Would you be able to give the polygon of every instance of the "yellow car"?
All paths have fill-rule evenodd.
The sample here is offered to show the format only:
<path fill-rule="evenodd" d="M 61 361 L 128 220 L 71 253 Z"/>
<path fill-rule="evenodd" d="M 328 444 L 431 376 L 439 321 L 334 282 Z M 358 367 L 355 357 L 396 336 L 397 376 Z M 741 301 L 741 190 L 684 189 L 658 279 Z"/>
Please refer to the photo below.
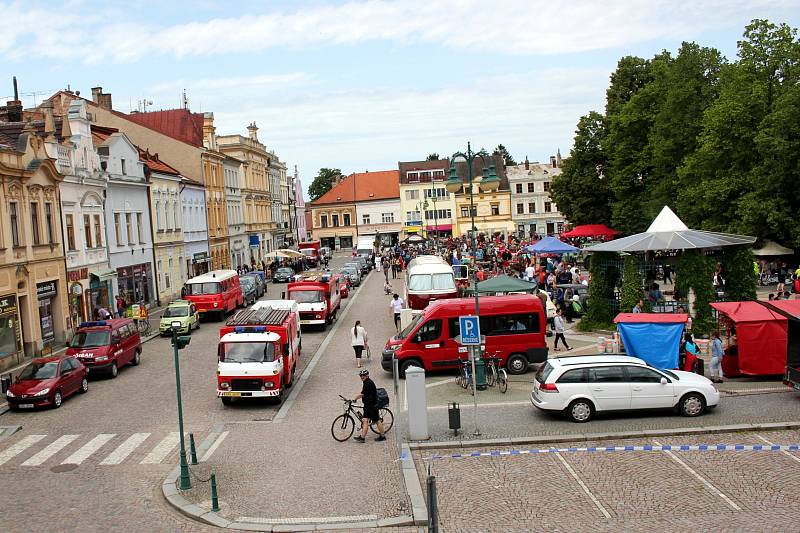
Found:
<path fill-rule="evenodd" d="M 172 323 L 178 321 L 182 324 L 177 333 L 185 334 L 189 334 L 192 329 L 199 329 L 200 325 L 199 314 L 195 306 L 192 302 L 185 300 L 176 300 L 169 304 L 162 315 L 159 326 L 159 331 L 160 335 L 167 335 L 171 334 Z"/>

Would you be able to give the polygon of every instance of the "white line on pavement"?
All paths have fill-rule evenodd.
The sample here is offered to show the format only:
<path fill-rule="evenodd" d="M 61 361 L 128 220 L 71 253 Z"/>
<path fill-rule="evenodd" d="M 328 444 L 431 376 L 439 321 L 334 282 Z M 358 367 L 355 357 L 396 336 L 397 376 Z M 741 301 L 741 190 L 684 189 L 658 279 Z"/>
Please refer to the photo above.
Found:
<path fill-rule="evenodd" d="M 426 388 L 430 388 L 442 385 L 449 383 L 454 382 L 456 378 L 448 378 L 446 379 L 430 383 L 426 383 Z"/>
<path fill-rule="evenodd" d="M 800 463 L 800 457 L 798 457 L 785 450 L 781 450 L 781 454 L 782 453 L 789 457 L 793 460 L 799 463 Z M 760 435 L 755 436 L 772 447 L 774 444 L 762 436 Z"/>
<path fill-rule="evenodd" d="M 157 445 L 149 453 L 139 464 L 159 464 L 178 444 L 180 440 L 180 432 L 171 432 Z M 184 435 L 188 438 L 188 433 Z"/>
<path fill-rule="evenodd" d="M 92 439 L 62 462 L 62 464 L 75 464 L 79 465 L 98 450 L 105 444 L 116 436 L 116 434 L 99 434 Z"/>
<path fill-rule="evenodd" d="M 100 462 L 100 465 L 115 465 L 119 464 L 143 442 L 149 437 L 150 433 L 136 433 L 132 435 L 121 444 L 110 454 Z"/>
<path fill-rule="evenodd" d="M 29 459 L 22 463 L 22 466 L 36 466 L 40 465 L 66 446 L 79 437 L 79 435 L 63 435 L 47 446 Z"/>
<path fill-rule="evenodd" d="M 0 453 L 0 466 L 23 451 L 46 437 L 46 435 L 40 435 L 39 434 L 26 436 L 21 440 Z"/>
<path fill-rule="evenodd" d="M 556 452 L 555 455 L 561 462 L 571 475 L 581 487 L 586 494 L 593 502 L 599 511 L 603 514 L 605 518 L 610 518 L 611 515 L 594 495 L 580 477 L 566 460 L 560 453 Z"/>
<path fill-rule="evenodd" d="M 694 477 L 702 483 L 712 492 L 716 494 L 726 502 L 733 510 L 739 511 L 742 509 L 726 495 L 717 488 L 709 481 L 707 480 L 669 450 L 663 450 L 671 459 L 680 465 Z M 658 441 L 654 440 L 654 444 L 661 446 L 661 445 Z"/>
<path fill-rule="evenodd" d="M 217 438 L 212 445 L 204 454 L 200 459 L 200 462 L 204 462 L 208 460 L 211 456 L 221 444 L 228 435 L 230 431 L 223 431 Z"/>

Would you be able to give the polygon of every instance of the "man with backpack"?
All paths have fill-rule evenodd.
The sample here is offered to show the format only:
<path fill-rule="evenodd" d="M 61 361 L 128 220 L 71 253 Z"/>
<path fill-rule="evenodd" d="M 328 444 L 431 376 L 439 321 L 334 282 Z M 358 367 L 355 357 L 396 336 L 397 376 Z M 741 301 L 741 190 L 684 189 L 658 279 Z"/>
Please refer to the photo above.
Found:
<path fill-rule="evenodd" d="M 370 423 L 376 423 L 379 435 L 375 440 L 380 441 L 386 440 L 384 433 L 384 426 L 379 414 L 378 395 L 378 390 L 375 384 L 369 377 L 369 371 L 364 369 L 359 372 L 362 383 L 362 392 L 355 397 L 355 401 L 361 400 L 363 404 L 363 412 L 361 433 L 354 438 L 357 442 L 364 443 L 368 432 Z"/>

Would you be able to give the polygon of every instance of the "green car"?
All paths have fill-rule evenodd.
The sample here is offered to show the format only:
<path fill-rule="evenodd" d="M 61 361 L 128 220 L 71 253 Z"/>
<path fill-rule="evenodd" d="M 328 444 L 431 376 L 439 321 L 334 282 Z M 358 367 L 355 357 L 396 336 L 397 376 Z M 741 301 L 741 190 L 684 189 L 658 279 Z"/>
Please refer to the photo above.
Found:
<path fill-rule="evenodd" d="M 200 325 L 199 315 L 194 304 L 186 300 L 176 300 L 169 304 L 169 306 L 165 309 L 160 321 L 159 332 L 162 336 L 171 334 L 171 326 L 173 322 L 180 321 L 181 325 L 179 333 L 186 334 L 190 333 L 192 329 L 199 329 Z"/>

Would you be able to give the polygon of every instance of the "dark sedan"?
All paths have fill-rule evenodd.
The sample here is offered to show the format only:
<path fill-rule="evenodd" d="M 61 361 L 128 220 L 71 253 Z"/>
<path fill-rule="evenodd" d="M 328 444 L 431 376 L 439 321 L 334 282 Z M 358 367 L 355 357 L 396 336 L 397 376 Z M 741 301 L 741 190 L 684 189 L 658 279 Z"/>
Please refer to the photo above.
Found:
<path fill-rule="evenodd" d="M 273 282 L 278 283 L 287 283 L 293 281 L 295 273 L 293 269 L 286 267 L 278 268 L 273 276 Z"/>

